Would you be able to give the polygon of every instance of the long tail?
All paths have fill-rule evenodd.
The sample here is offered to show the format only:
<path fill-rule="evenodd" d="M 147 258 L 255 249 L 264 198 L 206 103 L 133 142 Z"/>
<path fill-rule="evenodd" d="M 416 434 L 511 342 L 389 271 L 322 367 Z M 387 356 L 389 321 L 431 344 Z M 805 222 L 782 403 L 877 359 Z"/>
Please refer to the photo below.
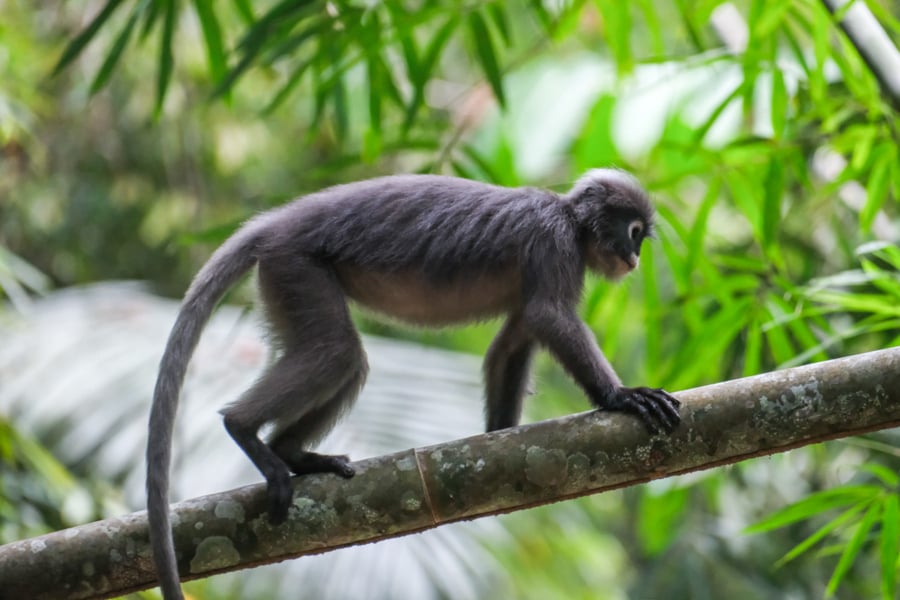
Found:
<path fill-rule="evenodd" d="M 186 294 L 180 311 L 169 337 L 161 362 L 150 414 L 147 454 L 147 475 L 146 482 L 149 529 L 154 558 L 163 595 L 166 600 L 183 600 L 169 516 L 169 476 L 173 430 L 179 395 L 189 361 L 198 342 L 202 330 L 219 300 L 257 261 L 256 248 L 262 223 L 257 221 L 248 224 L 225 242 L 213 255 L 196 276 Z"/>

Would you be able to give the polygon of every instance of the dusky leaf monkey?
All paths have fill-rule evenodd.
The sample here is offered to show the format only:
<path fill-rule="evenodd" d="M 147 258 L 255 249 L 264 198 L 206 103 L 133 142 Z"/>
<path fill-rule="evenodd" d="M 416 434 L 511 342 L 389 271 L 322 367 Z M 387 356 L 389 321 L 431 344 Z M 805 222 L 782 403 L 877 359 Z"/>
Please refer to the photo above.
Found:
<path fill-rule="evenodd" d="M 445 176 L 409 175 L 385 177 L 327 188 L 252 218 L 217 249 L 189 286 L 162 359 L 150 416 L 147 483 L 150 534 L 164 598 L 182 599 L 169 518 L 168 492 L 173 421 L 188 361 L 217 302 L 240 277 L 257 264 L 259 287 L 278 358 L 249 390 L 222 410 L 225 428 L 267 480 L 269 521 L 276 524 L 285 521 L 292 498 L 291 476 L 323 471 L 352 478 L 354 471 L 347 457 L 318 454 L 309 450 L 352 405 L 367 375 L 366 357 L 348 310 L 348 299 L 383 315 L 419 326 L 442 326 L 505 315 L 505 322 L 489 348 L 484 365 L 487 431 L 517 425 L 534 350 L 540 346 L 550 351 L 598 409 L 629 413 L 640 419 L 651 433 L 671 431 L 680 422 L 678 401 L 662 389 L 624 387 L 576 311 L 587 268 L 615 281 L 637 267 L 642 241 L 651 233 L 653 210 L 646 193 L 633 176 L 619 170 L 597 169 L 585 173 L 565 195 L 534 188 L 508 188 Z M 258 435 L 262 426 L 272 425 L 272 435 L 264 440 Z"/>

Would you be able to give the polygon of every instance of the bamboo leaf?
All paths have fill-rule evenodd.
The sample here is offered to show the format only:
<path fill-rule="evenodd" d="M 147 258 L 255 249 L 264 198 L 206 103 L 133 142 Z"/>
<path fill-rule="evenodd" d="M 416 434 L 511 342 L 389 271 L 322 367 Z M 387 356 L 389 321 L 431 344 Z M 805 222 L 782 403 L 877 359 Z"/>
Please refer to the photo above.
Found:
<path fill-rule="evenodd" d="M 897 564 L 900 541 L 900 503 L 896 494 L 891 494 L 885 499 L 882 517 L 880 541 L 881 583 L 882 597 L 886 600 L 894 599 L 897 583 Z"/>
<path fill-rule="evenodd" d="M 811 535 L 795 546 L 774 564 L 775 568 L 779 568 L 806 552 L 831 533 L 840 529 L 849 523 L 859 515 L 866 506 L 866 504 L 859 504 L 844 511 L 837 517 L 831 520 Z"/>
<path fill-rule="evenodd" d="M 762 360 L 762 336 L 760 327 L 758 321 L 754 320 L 750 325 L 747 335 L 744 352 L 743 376 L 747 376 L 754 375 L 760 372 Z"/>
<path fill-rule="evenodd" d="M 232 0 L 235 6 L 244 23 L 248 25 L 253 24 L 256 20 L 252 10 L 252 4 L 251 0 Z"/>
<path fill-rule="evenodd" d="M 415 71 L 415 76 L 412 80 L 414 88 L 412 97 L 408 103 L 404 120 L 403 131 L 408 132 L 414 121 L 417 113 L 424 101 L 425 87 L 437 63 L 443 49 L 458 24 L 457 16 L 451 16 L 437 31 L 418 62 Z M 409 68 L 409 61 L 406 62 Z"/>
<path fill-rule="evenodd" d="M 478 11 L 473 11 L 469 16 L 469 31 L 479 59 L 480 65 L 493 91 L 495 97 L 501 106 L 505 106 L 505 97 L 503 89 L 501 74 L 494 45 L 483 17 Z"/>
<path fill-rule="evenodd" d="M 880 480 L 886 487 L 893 488 L 900 485 L 900 476 L 893 470 L 888 468 L 883 465 L 875 463 L 868 463 L 861 466 L 862 469 L 870 473 Z"/>
<path fill-rule="evenodd" d="M 617 70 L 621 73 L 630 73 L 634 66 L 634 58 L 631 50 L 630 37 L 632 27 L 630 14 L 631 2 L 621 2 L 614 0 L 595 0 L 595 4 L 603 19 L 603 29 L 610 51 L 616 63 Z"/>
<path fill-rule="evenodd" d="M 213 0 L 194 0 L 195 10 L 199 19 L 205 42 L 208 62 L 213 81 L 217 83 L 223 80 L 227 71 L 227 66 L 221 28 L 214 9 Z"/>
<path fill-rule="evenodd" d="M 69 65 L 73 60 L 79 56 L 86 46 L 94 37 L 100 28 L 112 15 L 121 4 L 123 0 L 108 0 L 107 2 L 97 15 L 86 28 L 69 43 L 64 50 L 62 55 L 53 70 L 52 74 L 56 75 Z"/>
<path fill-rule="evenodd" d="M 785 183 L 784 167 L 782 161 L 776 156 L 770 162 L 764 185 L 764 201 L 762 219 L 762 245 L 767 250 L 772 250 L 776 241 L 781 215 L 781 206 Z"/>
<path fill-rule="evenodd" d="M 504 42 L 507 46 L 511 44 L 512 41 L 511 34 L 507 21 L 506 14 L 502 5 L 498 3 L 489 3 L 486 8 L 487 12 L 491 18 L 497 30 L 500 34 Z"/>
<path fill-rule="evenodd" d="M 162 3 L 155 0 L 148 0 L 145 5 L 143 24 L 140 36 L 141 41 L 145 40 L 156 25 Z"/>
<path fill-rule="evenodd" d="M 779 139 L 783 136 L 785 129 L 788 99 L 783 72 L 780 69 L 776 68 L 771 71 L 772 77 L 771 118 L 772 125 L 775 139 Z"/>
<path fill-rule="evenodd" d="M 860 551 L 881 510 L 880 504 L 875 503 L 868 510 L 862 520 L 858 525 L 855 532 L 844 548 L 838 563 L 830 579 L 826 588 L 826 596 L 833 596 L 844 577 L 849 570 Z"/>
<path fill-rule="evenodd" d="M 856 485 L 842 487 L 815 493 L 770 515 L 764 519 L 745 529 L 745 533 L 752 534 L 773 530 L 801 521 L 836 508 L 866 502 L 879 495 L 882 491 L 882 487 L 871 485 Z"/>
<path fill-rule="evenodd" d="M 168 86 L 171 80 L 174 63 L 172 47 L 177 7 L 175 0 L 165 0 L 165 12 L 160 42 L 160 57 L 157 84 L 157 91 L 155 111 L 156 118 L 161 114 Z"/>
<path fill-rule="evenodd" d="M 381 134 L 383 75 L 380 62 L 377 56 L 370 54 L 366 62 L 368 81 L 369 94 L 368 103 L 370 127 L 374 133 Z"/>
<path fill-rule="evenodd" d="M 114 69 L 122 55 L 127 44 L 130 39 L 140 14 L 140 7 L 133 12 L 125 26 L 119 34 L 90 86 L 90 93 L 95 94 L 106 85 Z"/>
<path fill-rule="evenodd" d="M 889 184 L 890 170 L 897 159 L 896 147 L 891 144 L 883 144 L 876 149 L 877 156 L 866 187 L 867 195 L 867 200 L 860 214 L 860 226 L 863 231 L 867 231 L 871 228 L 876 216 L 887 198 Z"/>

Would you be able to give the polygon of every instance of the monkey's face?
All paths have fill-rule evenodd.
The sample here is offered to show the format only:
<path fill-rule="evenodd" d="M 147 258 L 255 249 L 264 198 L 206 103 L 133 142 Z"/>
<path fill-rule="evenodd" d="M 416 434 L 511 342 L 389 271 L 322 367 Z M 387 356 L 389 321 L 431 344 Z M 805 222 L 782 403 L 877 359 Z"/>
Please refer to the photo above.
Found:
<path fill-rule="evenodd" d="M 620 214 L 608 219 L 601 231 L 596 232 L 596 238 L 589 241 L 585 258 L 589 268 L 612 280 L 616 280 L 622 278 L 638 266 L 642 242 L 648 236 L 650 225 L 642 216 L 631 214 Z"/>

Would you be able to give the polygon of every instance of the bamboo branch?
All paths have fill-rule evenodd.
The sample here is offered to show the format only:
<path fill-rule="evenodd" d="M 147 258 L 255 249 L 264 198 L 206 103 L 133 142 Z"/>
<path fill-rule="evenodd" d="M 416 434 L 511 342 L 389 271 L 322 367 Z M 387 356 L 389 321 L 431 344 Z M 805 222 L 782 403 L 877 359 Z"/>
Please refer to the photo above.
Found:
<path fill-rule="evenodd" d="M 513 511 L 783 451 L 800 446 L 900 425 L 900 347 L 703 387 L 679 393 L 684 421 L 672 436 L 649 437 L 635 418 L 594 411 L 357 462 L 357 476 L 348 481 L 329 475 L 298 477 L 289 521 L 280 527 L 270 526 L 266 519 L 264 486 L 255 485 L 174 504 L 173 519 L 180 570 L 186 580 L 426 530 L 445 523 Z M 155 586 L 145 512 L 140 512 L 0 546 L 0 599 L 62 599 L 105 598 Z"/>

